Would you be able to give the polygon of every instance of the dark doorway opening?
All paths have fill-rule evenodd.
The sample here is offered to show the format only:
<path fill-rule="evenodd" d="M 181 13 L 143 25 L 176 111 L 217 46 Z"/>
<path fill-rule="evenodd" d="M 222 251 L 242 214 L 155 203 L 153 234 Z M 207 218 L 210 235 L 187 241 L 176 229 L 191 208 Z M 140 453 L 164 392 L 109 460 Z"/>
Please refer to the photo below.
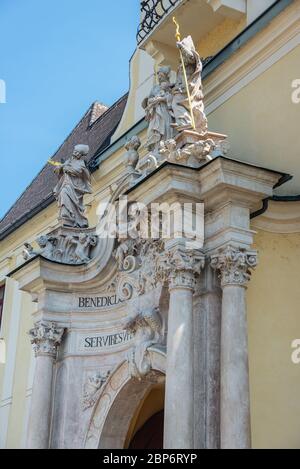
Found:
<path fill-rule="evenodd" d="M 164 411 L 162 410 L 151 417 L 135 435 L 132 440 L 130 444 L 129 449 L 163 449 L 163 441 L 164 419 Z"/>

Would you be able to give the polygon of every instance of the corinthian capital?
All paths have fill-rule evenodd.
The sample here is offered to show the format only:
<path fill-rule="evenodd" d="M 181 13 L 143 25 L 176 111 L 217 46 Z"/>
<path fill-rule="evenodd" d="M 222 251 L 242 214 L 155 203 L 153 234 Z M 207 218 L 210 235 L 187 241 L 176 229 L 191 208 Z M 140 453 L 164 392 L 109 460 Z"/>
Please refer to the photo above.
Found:
<path fill-rule="evenodd" d="M 205 258 L 202 252 L 198 250 L 189 250 L 180 245 L 172 248 L 160 257 L 158 270 L 163 280 L 169 280 L 170 289 L 178 287 L 194 289 L 196 276 L 199 275 L 205 264 Z"/>
<path fill-rule="evenodd" d="M 228 246 L 211 257 L 211 265 L 214 270 L 220 270 L 222 286 L 231 285 L 238 285 L 245 286 L 250 279 L 252 270 L 257 266 L 257 251 L 247 251 L 244 249 L 238 249 L 231 246 Z"/>
<path fill-rule="evenodd" d="M 55 323 L 41 322 L 36 324 L 34 328 L 29 331 L 30 339 L 36 356 L 43 355 L 47 355 L 55 358 L 57 353 L 57 349 L 61 342 L 64 331 L 64 329 L 57 327 Z"/>

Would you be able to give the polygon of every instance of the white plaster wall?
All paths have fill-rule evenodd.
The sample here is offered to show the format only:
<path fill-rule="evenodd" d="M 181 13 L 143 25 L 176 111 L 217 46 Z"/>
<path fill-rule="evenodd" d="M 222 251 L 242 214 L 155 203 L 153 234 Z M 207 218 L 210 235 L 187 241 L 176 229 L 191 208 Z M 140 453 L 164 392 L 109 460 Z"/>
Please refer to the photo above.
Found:
<path fill-rule="evenodd" d="M 273 4 L 277 2 L 274 0 L 248 0 L 247 3 L 247 23 L 249 24 L 251 23 Z"/>

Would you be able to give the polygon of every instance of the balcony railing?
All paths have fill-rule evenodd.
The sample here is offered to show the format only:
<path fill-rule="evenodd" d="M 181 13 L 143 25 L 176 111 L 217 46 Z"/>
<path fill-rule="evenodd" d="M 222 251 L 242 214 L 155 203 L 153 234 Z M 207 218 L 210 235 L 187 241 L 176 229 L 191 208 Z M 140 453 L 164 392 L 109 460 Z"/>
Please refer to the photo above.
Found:
<path fill-rule="evenodd" d="M 139 28 L 138 27 L 137 40 L 138 44 L 140 44 L 164 17 L 166 15 L 182 0 L 146 0 L 141 2 L 141 22 Z"/>

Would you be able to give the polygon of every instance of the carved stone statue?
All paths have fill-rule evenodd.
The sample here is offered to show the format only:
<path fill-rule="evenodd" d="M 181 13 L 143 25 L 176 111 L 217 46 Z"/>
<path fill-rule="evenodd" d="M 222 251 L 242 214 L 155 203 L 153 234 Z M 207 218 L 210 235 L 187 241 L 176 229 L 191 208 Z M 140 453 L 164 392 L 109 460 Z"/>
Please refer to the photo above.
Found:
<path fill-rule="evenodd" d="M 142 104 L 146 113 L 146 119 L 149 123 L 148 132 L 148 137 L 145 146 L 149 151 L 153 151 L 158 150 L 159 146 L 161 140 L 167 140 L 173 137 L 173 130 L 171 125 L 174 121 L 172 114 L 172 86 L 170 82 L 170 67 L 160 67 L 157 74 L 158 83 L 153 87 L 149 97 L 144 100 Z"/>
<path fill-rule="evenodd" d="M 63 226 L 71 227 L 84 228 L 88 228 L 88 221 L 85 215 L 85 209 L 83 201 L 83 195 L 93 192 L 92 191 L 90 174 L 83 158 L 88 154 L 89 148 L 87 145 L 76 145 L 72 155 L 66 162 L 54 170 L 59 175 L 59 181 L 54 190 L 54 194 L 58 202 L 59 210 L 59 219 Z"/>
<path fill-rule="evenodd" d="M 163 322 L 158 308 L 150 308 L 150 309 L 142 312 L 136 313 L 133 317 L 129 317 L 124 323 L 124 329 L 135 336 L 135 348 L 129 352 L 128 357 L 129 367 L 131 376 L 140 380 L 149 373 L 151 367 L 149 359 L 148 350 L 152 345 L 157 345 L 163 343 L 163 335 L 162 331 L 163 327 Z"/>
<path fill-rule="evenodd" d="M 191 36 L 189 36 L 176 44 L 181 51 L 185 65 L 194 119 L 195 121 L 195 130 L 200 133 L 203 134 L 207 132 L 207 119 L 204 110 L 202 83 L 201 75 L 203 66 L 199 55 L 196 50 Z M 185 130 L 189 130 L 193 129 L 191 112 L 190 107 L 182 64 L 180 64 L 178 70 L 176 83 L 173 89 L 173 93 L 172 108 L 176 123 L 175 127 L 178 132 Z"/>
<path fill-rule="evenodd" d="M 130 140 L 129 139 L 125 145 L 125 149 L 127 150 L 124 160 L 127 171 L 128 174 L 132 173 L 135 171 L 137 164 L 139 160 L 139 155 L 138 151 L 141 145 L 141 142 L 138 136 L 132 136 Z"/>
<path fill-rule="evenodd" d="M 74 244 L 76 245 L 74 254 L 73 255 L 73 259 L 72 259 L 75 264 L 77 263 L 81 264 L 82 263 L 87 263 L 91 260 L 90 257 L 90 249 L 96 246 L 98 241 L 97 236 L 86 234 L 88 233 L 81 233 L 78 238 L 78 240 L 74 240 Z"/>

